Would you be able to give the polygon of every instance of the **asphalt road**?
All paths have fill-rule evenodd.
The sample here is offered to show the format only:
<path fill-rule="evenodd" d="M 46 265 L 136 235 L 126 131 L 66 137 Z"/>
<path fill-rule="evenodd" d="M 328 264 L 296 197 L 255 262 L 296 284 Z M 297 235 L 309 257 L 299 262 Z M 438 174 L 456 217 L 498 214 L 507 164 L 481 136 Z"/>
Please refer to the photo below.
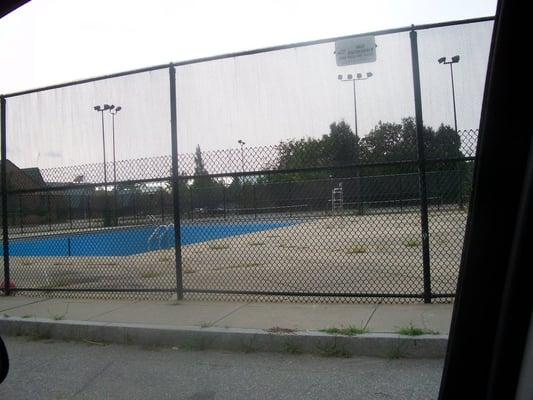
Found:
<path fill-rule="evenodd" d="M 11 358 L 10 374 L 0 389 L 1 399 L 177 399 L 203 400 L 220 399 L 321 399 L 425 399 L 437 398 L 443 360 L 380 359 L 368 358 L 328 358 L 306 355 L 254 353 L 245 354 L 216 351 L 188 351 L 184 349 L 128 346 L 65 342 L 19 337 L 6 337 L 5 341 Z"/>

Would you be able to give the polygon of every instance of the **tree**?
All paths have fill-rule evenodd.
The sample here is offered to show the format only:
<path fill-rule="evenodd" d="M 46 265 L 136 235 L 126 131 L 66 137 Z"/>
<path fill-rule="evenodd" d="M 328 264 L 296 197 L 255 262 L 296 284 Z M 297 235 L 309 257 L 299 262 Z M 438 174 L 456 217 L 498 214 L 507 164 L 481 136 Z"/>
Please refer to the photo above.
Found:
<path fill-rule="evenodd" d="M 198 144 L 195 151 L 194 161 L 195 165 L 194 171 L 194 175 L 200 176 L 194 179 L 191 187 L 194 189 L 201 189 L 208 188 L 212 187 L 216 185 L 216 183 L 213 179 L 208 176 L 202 176 L 203 175 L 208 175 L 209 173 L 205 167 L 204 163 L 201 149 Z"/>
<path fill-rule="evenodd" d="M 193 183 L 189 187 L 190 202 L 192 202 L 192 208 L 200 208 L 213 209 L 221 206 L 222 188 L 223 183 L 216 180 L 209 176 L 209 173 L 204 164 L 201 148 L 198 144 L 195 151 L 194 162 L 195 164 L 194 173 L 197 177 L 193 179 Z"/>
<path fill-rule="evenodd" d="M 376 127 L 365 137 L 361 141 L 361 162 L 366 163 L 383 163 L 395 161 L 417 160 L 418 156 L 416 132 L 416 124 L 413 117 L 403 118 L 401 123 L 384 123 L 380 121 Z M 463 157 L 460 147 L 461 143 L 459 135 L 449 126 L 441 124 L 436 132 L 432 127 L 423 126 L 423 133 L 424 147 L 426 159 L 442 159 Z M 379 173 L 384 174 L 412 171 L 416 171 L 416 165 L 409 167 L 387 166 L 381 167 Z M 432 163 L 427 169 L 442 169 L 442 165 Z"/>
<path fill-rule="evenodd" d="M 322 140 L 325 159 L 324 162 L 334 166 L 354 164 L 357 162 L 357 158 L 359 147 L 359 138 L 352 131 L 349 125 L 342 121 L 339 123 L 333 122 L 330 126 L 330 131 L 329 135 L 323 135 Z"/>
<path fill-rule="evenodd" d="M 278 146 L 279 160 L 275 168 L 280 170 L 287 169 L 293 169 L 313 167 L 321 167 L 347 165 L 356 163 L 359 150 L 359 139 L 353 132 L 350 126 L 343 121 L 338 123 L 334 122 L 329 126 L 330 132 L 324 135 L 320 138 L 310 138 L 294 139 L 280 142 Z M 305 179 L 309 179 L 324 178 L 330 176 L 340 177 L 341 176 L 354 176 L 354 170 L 344 170 L 324 171 L 318 171 L 302 173 L 294 173 L 286 175 L 271 175 L 261 180 L 270 182 L 291 181 Z"/>

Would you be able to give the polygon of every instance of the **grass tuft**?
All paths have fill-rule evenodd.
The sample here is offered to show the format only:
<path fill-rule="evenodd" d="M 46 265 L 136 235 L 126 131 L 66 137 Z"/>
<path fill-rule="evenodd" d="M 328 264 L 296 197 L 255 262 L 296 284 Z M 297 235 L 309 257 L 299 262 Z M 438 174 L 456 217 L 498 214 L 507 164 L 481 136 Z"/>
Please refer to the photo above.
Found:
<path fill-rule="evenodd" d="M 317 345 L 317 348 L 318 354 L 324 357 L 331 357 L 350 358 L 351 354 L 342 347 L 338 346 L 337 343 L 334 343 L 330 345 Z"/>
<path fill-rule="evenodd" d="M 272 333 L 288 334 L 293 333 L 297 330 L 289 328 L 283 328 L 278 326 L 274 326 L 266 330 L 267 332 Z"/>
<path fill-rule="evenodd" d="M 214 243 L 209 246 L 209 248 L 212 250 L 224 250 L 229 248 L 230 247 L 229 244 L 225 243 Z"/>
<path fill-rule="evenodd" d="M 145 272 L 140 275 L 142 279 L 150 279 L 159 277 L 163 275 L 163 273 L 154 271 L 148 271 L 150 272 Z"/>
<path fill-rule="evenodd" d="M 368 333 L 368 329 L 364 327 L 359 327 L 353 326 L 349 326 L 340 328 L 334 327 L 326 328 L 319 331 L 321 332 L 330 334 L 341 335 L 350 336 L 354 336 L 363 334 Z"/>
<path fill-rule="evenodd" d="M 419 240 L 417 239 L 413 239 L 409 240 L 404 243 L 406 247 L 419 247 L 421 244 Z"/>
<path fill-rule="evenodd" d="M 287 340 L 282 345 L 282 352 L 295 355 L 297 354 L 301 354 L 302 352 L 300 349 L 293 341 Z"/>
<path fill-rule="evenodd" d="M 366 247 L 362 245 L 356 244 L 355 244 L 346 249 L 346 253 L 349 254 L 355 254 L 366 253 L 367 251 Z"/>
<path fill-rule="evenodd" d="M 438 334 L 438 332 L 433 331 L 416 327 L 411 324 L 407 327 L 401 327 L 397 332 L 398 334 L 408 336 L 419 336 L 427 334 Z"/>
<path fill-rule="evenodd" d="M 405 355 L 400 346 L 397 345 L 390 347 L 386 355 L 387 358 L 393 360 L 403 358 Z"/>

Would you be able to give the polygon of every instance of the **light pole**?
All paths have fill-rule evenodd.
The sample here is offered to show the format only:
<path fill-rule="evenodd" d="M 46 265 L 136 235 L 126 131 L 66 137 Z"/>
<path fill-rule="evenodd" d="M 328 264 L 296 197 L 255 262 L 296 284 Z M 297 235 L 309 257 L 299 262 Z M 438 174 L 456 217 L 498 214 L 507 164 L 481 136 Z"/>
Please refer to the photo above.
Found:
<path fill-rule="evenodd" d="M 103 154 L 103 158 L 104 180 L 104 186 L 106 193 L 107 191 L 107 182 L 106 161 L 105 139 L 104 117 L 104 112 L 108 110 L 110 110 L 115 107 L 108 104 L 104 104 L 103 106 L 98 105 L 94 106 L 94 110 L 101 113 L 102 134 Z"/>
<path fill-rule="evenodd" d="M 454 81 L 453 68 L 453 64 L 460 62 L 460 55 L 456 55 L 451 58 L 451 61 L 446 61 L 446 57 L 442 57 L 438 59 L 438 63 L 445 65 L 450 65 L 450 71 L 452 91 L 452 96 L 454 119 L 454 126 L 455 132 L 458 136 L 457 116 L 456 111 L 455 94 Z M 459 205 L 460 209 L 464 209 L 463 192 L 463 181 L 462 172 L 460 167 L 461 163 L 457 163 L 457 167 L 459 174 Z"/>
<path fill-rule="evenodd" d="M 357 111 L 356 90 L 356 81 L 366 80 L 372 77 L 374 75 L 368 71 L 364 77 L 361 73 L 356 73 L 355 77 L 351 74 L 347 74 L 345 78 L 342 74 L 338 74 L 338 79 L 343 82 L 347 82 L 351 81 L 353 84 L 353 89 L 354 111 L 354 132 L 357 138 L 358 134 Z"/>
<path fill-rule="evenodd" d="M 354 78 L 354 74 L 347 74 L 345 78 L 342 74 L 337 75 L 340 82 L 347 82 L 351 81 L 353 86 L 354 117 L 354 131 L 357 143 L 356 148 L 356 163 L 360 162 L 359 158 L 360 154 L 359 149 L 358 122 L 357 124 L 357 110 L 356 87 L 356 81 L 366 80 L 372 77 L 374 75 L 370 72 L 367 72 L 364 77 L 361 73 L 357 73 Z M 363 211 L 361 199 L 362 201 L 360 178 L 360 172 L 358 167 L 356 170 L 356 183 L 357 191 L 359 198 L 359 212 L 361 215 Z"/>
<path fill-rule="evenodd" d="M 246 143 L 243 141 L 239 139 L 238 142 L 238 143 L 241 147 L 241 154 L 242 170 L 243 174 L 245 171 L 244 152 L 243 148 Z"/>
<path fill-rule="evenodd" d="M 116 192 L 116 162 L 115 141 L 115 115 L 122 109 L 121 105 L 116 107 L 112 105 L 109 111 L 112 116 L 112 133 L 113 155 L 113 163 L 114 185 L 114 189 Z"/>
<path fill-rule="evenodd" d="M 452 98 L 453 104 L 454 120 L 454 124 L 455 132 L 458 133 L 457 122 L 456 108 L 455 97 L 454 81 L 453 68 L 453 64 L 457 63 L 460 61 L 460 57 L 461 56 L 457 55 L 451 58 L 451 61 L 446 61 L 446 57 L 442 57 L 438 59 L 439 64 L 450 65 L 451 82 L 452 88 Z"/>
<path fill-rule="evenodd" d="M 245 168 L 244 151 L 244 145 L 247 144 L 243 141 L 239 139 L 238 142 L 238 143 L 241 147 L 241 155 L 242 171 L 243 173 L 245 172 Z M 244 175 L 242 178 L 242 182 L 244 185 L 245 180 Z"/>

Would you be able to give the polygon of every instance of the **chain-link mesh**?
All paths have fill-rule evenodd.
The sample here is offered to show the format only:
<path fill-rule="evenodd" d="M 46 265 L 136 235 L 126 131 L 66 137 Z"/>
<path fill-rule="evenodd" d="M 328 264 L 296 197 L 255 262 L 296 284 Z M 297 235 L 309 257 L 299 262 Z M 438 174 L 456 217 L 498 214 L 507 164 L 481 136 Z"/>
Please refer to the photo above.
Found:
<path fill-rule="evenodd" d="M 331 58 L 333 43 L 177 67 L 177 141 L 186 151 L 171 157 L 168 71 L 164 70 L 9 98 L 5 184 L 2 188 L 9 236 L 9 259 L 3 257 L 4 269 L 9 271 L 12 289 L 25 294 L 84 297 L 165 299 L 183 292 L 186 299 L 336 302 L 397 302 L 448 301 L 454 296 L 467 216 L 478 130 L 453 128 L 442 95 L 441 71 L 435 68 L 434 52 L 449 49 L 427 48 L 432 33 L 421 37 L 420 46 L 424 114 L 429 122 L 417 130 L 413 107 L 411 73 L 408 32 L 377 37 L 380 54 L 372 81 L 359 84 L 359 127 L 350 87 L 343 83 L 348 75 L 335 76 L 336 66 L 322 60 Z M 111 98 L 129 105 L 118 115 L 96 114 L 91 106 Z M 478 91 L 472 105 L 459 104 L 471 113 L 462 119 L 476 127 Z M 423 233 L 422 212 L 427 204 L 430 230 Z M 425 266 L 423 237 L 429 236 L 429 262 Z M 462 88 L 478 89 L 480 77 L 475 82 L 463 83 Z M 423 140 L 424 154 L 419 154 L 417 140 Z M 115 121 L 118 147 L 115 155 Z M 474 27 L 469 37 L 478 37 Z M 426 197 L 421 196 L 424 181 Z"/>

